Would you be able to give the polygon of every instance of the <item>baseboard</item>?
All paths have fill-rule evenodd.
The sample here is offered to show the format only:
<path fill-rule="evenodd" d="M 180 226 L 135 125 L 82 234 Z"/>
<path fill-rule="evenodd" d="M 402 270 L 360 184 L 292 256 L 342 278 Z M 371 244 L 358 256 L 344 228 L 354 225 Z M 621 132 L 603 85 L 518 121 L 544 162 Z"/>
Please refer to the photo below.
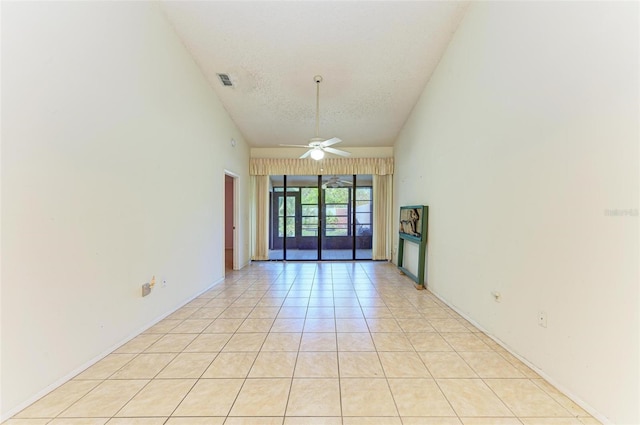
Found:
<path fill-rule="evenodd" d="M 505 343 L 495 336 L 491 334 L 472 318 L 451 304 L 429 288 L 426 288 L 439 300 L 477 328 L 503 348 L 535 372 L 542 378 L 564 394 L 567 397 L 604 425 L 614 425 L 611 421 L 591 406 L 585 402 L 579 397 L 567 390 L 564 386 L 560 384 L 542 370 L 517 353 Z"/>
<path fill-rule="evenodd" d="M 16 407 L 6 412 L 0 412 L 0 423 L 2 423 L 61 386 L 103 359 L 117 349 L 164 319 L 225 280 L 223 276 L 206 288 L 195 295 L 189 298 L 177 307 L 166 313 L 154 319 L 149 323 L 130 334 L 123 340 L 115 344 L 100 354 L 72 371 L 37 393 Z"/>
<path fill-rule="evenodd" d="M 239 267 L 239 268 L 233 270 L 240 270 L 250 265 L 251 264 L 251 260 L 250 260 L 246 262 Z"/>

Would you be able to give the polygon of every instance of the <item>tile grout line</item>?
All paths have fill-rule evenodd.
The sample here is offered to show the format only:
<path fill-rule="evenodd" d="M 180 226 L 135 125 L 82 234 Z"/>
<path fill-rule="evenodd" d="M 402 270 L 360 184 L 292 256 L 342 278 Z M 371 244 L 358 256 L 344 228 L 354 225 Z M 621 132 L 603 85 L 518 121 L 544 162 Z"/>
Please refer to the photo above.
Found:
<path fill-rule="evenodd" d="M 247 373 L 243 380 L 243 382 L 238 391 L 225 416 L 225 419 L 223 423 L 226 423 L 231 416 L 230 415 L 241 394 L 244 387 L 255 364 L 269 334 L 270 334 L 274 324 L 275 324 L 275 318 L 267 333 L 264 340 L 263 340 L 259 350 L 258 350 L 254 359 L 251 365 L 248 369 Z M 280 311 L 282 310 L 283 304 L 281 304 L 276 314 L 276 318 Z M 232 337 L 228 340 L 230 341 L 237 332 L 241 325 L 234 332 Z M 281 272 L 277 275 L 280 276 Z M 263 296 L 261 299 L 265 297 Z"/>
<path fill-rule="evenodd" d="M 304 335 L 304 328 L 306 320 L 308 313 L 308 309 L 309 299 L 307 305 L 305 312 L 305 316 L 302 330 L 300 334 L 300 339 L 298 342 L 298 348 L 296 352 L 296 359 L 294 363 L 293 369 L 291 373 L 291 377 L 289 385 L 289 391 L 287 395 L 287 400 L 284 407 L 283 418 L 282 423 L 284 424 L 291 397 L 291 395 L 293 388 L 293 383 L 298 360 L 301 346 Z M 293 286 L 295 283 L 291 285 Z"/>
<path fill-rule="evenodd" d="M 257 332 L 266 334 L 243 380 L 242 385 L 229 408 L 230 413 L 247 381 L 251 372 L 264 348 L 269 335 L 281 332 L 272 332 L 273 328 L 280 313 L 286 305 L 287 298 L 303 298 L 292 296 L 297 294 L 292 292 L 296 287 L 296 280 L 300 275 L 299 270 L 295 269 L 294 279 L 279 280 L 285 273 L 286 268 L 282 267 L 276 275 L 269 273 L 266 280 L 259 280 L 259 273 L 250 273 L 239 275 L 222 288 L 218 285 L 205 293 L 215 293 L 214 297 L 204 297 L 204 294 L 183 307 L 194 309 L 189 314 L 176 315 L 180 310 L 164 319 L 177 321 L 175 325 L 160 332 L 141 332 L 138 336 L 159 336 L 147 345 L 131 352 L 120 352 L 116 349 L 106 357 L 116 354 L 131 355 L 132 357 L 106 374 L 98 379 L 90 379 L 90 375 L 85 379 L 77 379 L 84 371 L 68 381 L 94 381 L 98 383 L 81 396 L 68 404 L 58 413 L 50 417 L 44 418 L 49 423 L 61 418 L 64 413 L 96 391 L 96 389 L 108 382 L 123 381 L 147 381 L 135 393 L 128 398 L 107 421 L 114 419 L 142 392 L 150 386 L 152 382 L 188 379 L 193 379 L 194 382 L 181 398 L 174 409 L 164 421 L 166 423 L 173 415 L 203 377 L 219 356 L 230 343 L 234 337 L 248 332 L 239 332 L 263 299 L 277 298 L 281 301 L 271 324 L 266 332 Z M 338 333 L 337 301 L 344 298 L 335 296 L 337 291 L 345 292 L 346 285 L 342 284 L 336 289 L 336 282 L 349 281 L 348 288 L 353 290 L 353 295 L 339 294 L 345 295 L 344 299 L 352 299 L 358 303 L 358 309 L 367 328 L 367 334 L 372 343 L 385 380 L 396 409 L 397 417 L 402 419 L 395 396 L 391 388 L 389 375 L 383 364 L 381 355 L 383 347 L 379 347 L 373 338 L 373 334 L 398 334 L 408 341 L 413 352 L 417 354 L 420 361 L 455 414 L 459 421 L 463 419 L 456 411 L 440 385 L 440 381 L 464 379 L 453 377 L 436 378 L 430 370 L 414 343 L 409 337 L 411 333 L 406 330 L 400 323 L 401 318 L 398 314 L 404 315 L 403 311 L 410 305 L 418 312 L 421 317 L 411 318 L 412 311 L 406 314 L 406 320 L 423 320 L 433 328 L 433 334 L 438 336 L 449 346 L 450 350 L 440 351 L 454 353 L 477 377 L 467 379 L 479 380 L 484 386 L 489 388 L 492 395 L 511 413 L 514 420 L 521 421 L 514 411 L 487 381 L 492 379 L 508 381 L 519 381 L 526 382 L 568 414 L 563 418 L 572 418 L 582 421 L 592 417 L 586 413 L 585 415 L 573 414 L 569 407 L 565 407 L 560 398 L 555 396 L 549 389 L 542 386 L 536 380 L 545 381 L 541 377 L 535 379 L 503 352 L 485 341 L 480 335 L 485 335 L 474 327 L 470 327 L 459 315 L 453 314 L 450 308 L 428 298 L 429 301 L 436 302 L 438 308 L 446 312 L 448 318 L 427 318 L 424 314 L 425 307 L 420 307 L 417 301 L 412 302 L 407 291 L 393 292 L 399 288 L 403 289 L 400 285 L 394 282 L 390 273 L 375 273 L 372 269 L 368 271 L 358 263 L 357 267 L 367 275 L 368 285 L 372 288 L 358 291 L 357 287 L 364 284 L 353 282 L 357 279 L 351 270 L 345 275 L 333 275 L 339 269 L 329 262 L 329 271 L 332 295 L 331 295 L 334 331 L 330 333 L 334 336 L 336 347 L 336 356 L 341 420 L 344 421 L 344 412 L 342 388 L 342 380 L 339 355 L 340 351 L 338 344 Z M 159 378 L 182 354 L 191 353 L 186 351 L 198 337 L 207 334 L 226 334 L 230 332 L 205 332 L 226 311 L 233 308 L 249 308 L 247 312 L 237 312 L 242 316 L 239 324 L 205 367 L 198 377 L 182 378 L 177 376 L 172 378 Z M 289 390 L 282 419 L 284 423 L 291 398 L 295 376 L 295 371 L 298 364 L 307 321 L 311 319 L 320 320 L 327 320 L 323 315 L 310 317 L 311 299 L 323 300 L 322 292 L 314 293 L 314 289 L 327 289 L 322 287 L 327 283 L 327 273 L 319 279 L 319 268 L 316 264 L 313 276 L 309 282 L 306 273 L 304 279 L 300 279 L 302 292 L 309 292 L 304 296 L 307 300 L 304 317 L 295 317 L 295 321 L 302 321 L 302 327 L 289 383 Z M 479 372 L 478 365 L 474 368 L 468 359 L 462 353 L 489 353 L 498 356 L 524 376 L 520 377 L 495 377 L 485 376 Z M 169 354 L 173 356 L 149 378 L 116 378 L 117 374 L 145 355 L 164 355 Z M 215 299 L 226 301 L 211 306 L 219 309 L 224 302 L 224 307 L 220 313 L 198 332 L 189 332 L 188 328 L 183 332 L 171 332 L 192 319 L 211 319 L 207 317 L 193 317 Z M 180 351 L 172 351 L 171 346 L 161 351 L 149 351 L 154 345 L 158 344 L 165 338 L 170 336 L 195 334 L 193 339 L 180 348 Z M 452 339 L 454 335 L 466 335 L 477 338 L 488 346 L 487 350 L 477 351 L 461 345 L 461 340 Z M 372 332 L 371 320 L 377 320 L 391 319 L 400 330 L 388 330 L 382 325 L 383 332 Z M 447 332 L 449 324 L 441 322 L 437 326 L 433 326 L 431 320 L 451 320 L 463 326 L 465 330 Z M 271 290 L 277 291 L 284 286 L 288 287 L 287 294 L 283 297 L 268 297 Z M 242 300 L 245 295 L 258 301 L 251 301 L 252 305 L 234 304 Z M 239 282 L 241 285 L 244 279 L 250 284 L 241 291 L 235 289 Z M 378 312 L 384 315 L 389 314 L 389 317 L 378 317 L 375 310 L 383 306 L 386 311 Z M 313 308 L 325 308 L 323 301 L 313 304 Z M 368 311 L 363 307 L 363 300 L 368 300 L 366 304 Z M 419 376 L 413 376 L 406 379 L 419 378 Z M 230 417 L 227 413 L 225 421 Z M 343 300 L 341 304 L 348 305 Z M 170 319 L 173 315 L 177 319 Z M 295 308 L 299 306 L 289 306 Z M 247 325 L 247 330 L 251 330 Z"/>

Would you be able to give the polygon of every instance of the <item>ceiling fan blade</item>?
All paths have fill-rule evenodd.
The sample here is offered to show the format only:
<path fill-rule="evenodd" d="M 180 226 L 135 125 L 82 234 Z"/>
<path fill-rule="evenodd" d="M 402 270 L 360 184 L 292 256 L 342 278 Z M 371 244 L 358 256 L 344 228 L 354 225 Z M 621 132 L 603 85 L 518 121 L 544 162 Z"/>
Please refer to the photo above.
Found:
<path fill-rule="evenodd" d="M 329 147 L 324 147 L 323 150 L 325 150 L 327 152 L 338 155 L 347 157 L 351 156 L 351 153 L 333 148 Z"/>
<path fill-rule="evenodd" d="M 321 146 L 323 147 L 327 147 L 341 142 L 342 140 L 336 137 L 329 139 L 322 142 L 321 141 Z"/>
<path fill-rule="evenodd" d="M 309 145 L 301 145 L 283 144 L 279 144 L 279 146 L 286 147 L 296 147 L 305 148 L 309 148 Z"/>
<path fill-rule="evenodd" d="M 304 154 L 299 157 L 299 159 L 303 159 L 308 157 L 311 154 L 312 150 L 308 150 L 308 151 L 304 153 Z"/>

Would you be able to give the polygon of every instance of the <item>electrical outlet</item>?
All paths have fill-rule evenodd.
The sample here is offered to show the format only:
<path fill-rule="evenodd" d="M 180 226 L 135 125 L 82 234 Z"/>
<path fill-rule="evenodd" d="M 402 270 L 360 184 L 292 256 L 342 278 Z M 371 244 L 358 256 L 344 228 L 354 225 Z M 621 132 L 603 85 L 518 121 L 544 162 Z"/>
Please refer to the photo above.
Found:
<path fill-rule="evenodd" d="M 150 294 L 151 290 L 151 286 L 150 283 L 144 283 L 142 286 L 142 296 L 144 297 Z"/>
<path fill-rule="evenodd" d="M 163 288 L 167 286 L 167 281 L 166 279 L 162 279 L 161 283 L 161 287 L 163 287 Z"/>
<path fill-rule="evenodd" d="M 543 311 L 540 311 L 538 314 L 538 325 L 542 327 L 547 328 L 547 313 Z"/>

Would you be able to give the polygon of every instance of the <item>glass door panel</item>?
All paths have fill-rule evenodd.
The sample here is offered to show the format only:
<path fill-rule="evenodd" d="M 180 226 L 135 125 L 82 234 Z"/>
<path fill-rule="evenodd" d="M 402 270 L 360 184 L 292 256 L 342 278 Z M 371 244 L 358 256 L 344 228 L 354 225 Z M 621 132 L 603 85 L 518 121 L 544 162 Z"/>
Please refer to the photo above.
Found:
<path fill-rule="evenodd" d="M 272 249 L 283 249 L 283 239 L 286 233 L 287 240 L 287 244 L 291 243 L 295 246 L 296 230 L 296 212 L 298 195 L 294 193 L 287 193 L 285 206 L 285 197 L 284 193 L 273 192 L 272 197 L 272 214 L 273 222 L 272 227 L 276 229 L 272 233 Z"/>
<path fill-rule="evenodd" d="M 353 230 L 352 209 L 353 175 L 341 175 L 339 176 L 323 176 L 321 186 L 322 190 L 321 226 L 321 259 L 326 260 L 353 260 Z"/>
<path fill-rule="evenodd" d="M 317 176 L 291 176 L 290 180 L 298 185 L 299 195 L 299 206 L 296 219 L 298 226 L 295 249 L 287 244 L 287 260 L 318 260 L 318 230 L 319 226 L 318 205 L 318 197 Z"/>
<path fill-rule="evenodd" d="M 361 184 L 359 176 L 357 180 L 358 185 L 355 190 L 355 229 L 356 259 L 372 259 L 372 243 L 373 215 L 372 217 L 373 205 L 372 200 L 373 198 L 372 187 L 357 187 Z"/>
<path fill-rule="evenodd" d="M 283 242 L 284 230 L 284 219 L 279 213 L 284 191 L 284 176 L 280 175 L 274 175 L 269 177 L 271 190 L 269 194 L 270 198 L 269 211 L 269 240 L 268 244 L 269 252 L 269 260 L 284 260 L 284 246 Z"/>

